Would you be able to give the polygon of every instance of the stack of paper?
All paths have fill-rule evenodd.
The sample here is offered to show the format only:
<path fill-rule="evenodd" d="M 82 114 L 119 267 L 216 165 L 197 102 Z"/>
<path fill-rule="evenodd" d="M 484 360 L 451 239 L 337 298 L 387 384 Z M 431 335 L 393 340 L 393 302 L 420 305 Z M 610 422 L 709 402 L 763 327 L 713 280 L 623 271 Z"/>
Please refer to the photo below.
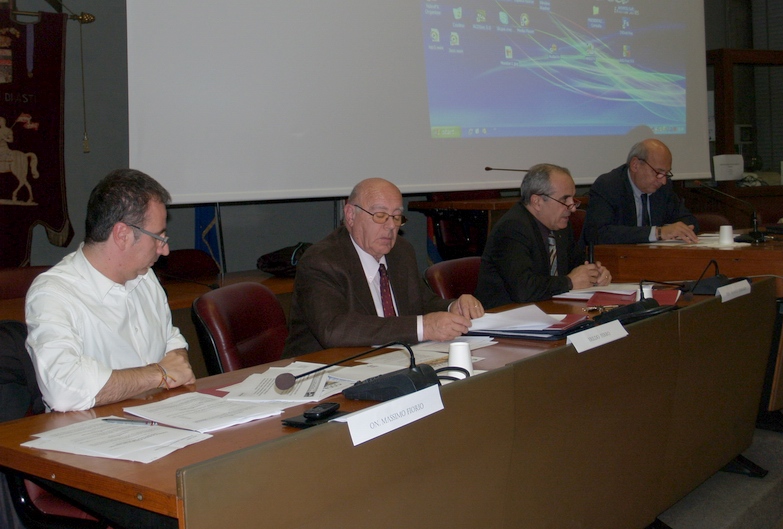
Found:
<path fill-rule="evenodd" d="M 208 439 L 212 435 L 161 426 L 151 426 L 129 422 L 125 424 L 114 424 L 106 422 L 101 418 L 72 424 L 68 426 L 36 434 L 37 439 L 25 443 L 21 446 L 71 453 L 81 455 L 119 459 L 148 463 L 186 446 Z"/>

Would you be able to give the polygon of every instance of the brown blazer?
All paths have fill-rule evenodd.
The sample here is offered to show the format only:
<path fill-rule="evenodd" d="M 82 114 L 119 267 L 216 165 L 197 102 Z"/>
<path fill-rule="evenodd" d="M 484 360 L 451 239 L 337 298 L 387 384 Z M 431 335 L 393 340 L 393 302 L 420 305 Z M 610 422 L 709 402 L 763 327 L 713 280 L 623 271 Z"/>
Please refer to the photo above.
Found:
<path fill-rule="evenodd" d="M 298 263 L 290 314 L 289 333 L 283 357 L 290 357 L 332 347 L 362 346 L 367 347 L 394 341 L 418 343 L 416 316 L 431 312 L 447 310 L 451 300 L 443 300 L 428 288 L 419 274 L 414 251 L 410 243 L 401 237 L 397 238 L 395 245 L 386 257 L 388 272 L 399 315 L 393 318 L 379 317 L 358 255 L 346 228 L 342 226 L 308 249 Z"/>

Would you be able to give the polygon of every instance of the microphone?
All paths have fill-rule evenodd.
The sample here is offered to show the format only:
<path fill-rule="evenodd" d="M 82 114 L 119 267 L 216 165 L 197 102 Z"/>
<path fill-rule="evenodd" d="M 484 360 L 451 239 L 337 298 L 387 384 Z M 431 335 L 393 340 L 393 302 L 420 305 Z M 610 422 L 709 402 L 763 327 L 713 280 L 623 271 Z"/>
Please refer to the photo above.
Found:
<path fill-rule="evenodd" d="M 718 263 L 713 259 L 711 259 L 697 280 L 683 283 L 682 289 L 685 294 L 687 300 L 691 299 L 693 295 L 715 295 L 718 288 L 726 285 L 732 282 L 727 276 L 719 273 Z M 710 265 L 714 265 L 715 269 L 715 276 L 707 279 L 702 279 Z"/>
<path fill-rule="evenodd" d="M 751 216 L 752 230 L 746 235 L 751 240 L 747 241 L 742 240 L 745 236 L 740 236 L 735 239 L 736 242 L 745 242 L 760 243 L 765 242 L 765 237 L 763 233 L 758 230 L 758 218 L 756 209 L 750 202 L 743 200 L 725 192 L 707 185 L 699 180 L 694 180 L 694 184 L 703 189 L 706 189 L 726 197 L 742 204 L 750 210 Z"/>
<path fill-rule="evenodd" d="M 495 168 L 487 166 L 486 168 L 485 166 L 485 171 L 504 171 L 523 172 L 527 172 L 530 170 L 528 169 L 520 169 L 500 168 Z"/>
<path fill-rule="evenodd" d="M 414 353 L 409 345 L 402 342 L 392 342 L 373 348 L 296 376 L 290 373 L 282 373 L 275 378 L 275 386 L 282 391 L 290 389 L 297 379 L 316 373 L 334 366 L 389 347 L 393 345 L 401 345 L 406 348 L 410 356 L 410 366 L 405 368 L 358 382 L 341 392 L 346 398 L 354 400 L 372 400 L 385 401 L 405 395 L 433 385 L 439 385 L 439 379 L 433 367 L 427 364 L 416 365 Z"/>

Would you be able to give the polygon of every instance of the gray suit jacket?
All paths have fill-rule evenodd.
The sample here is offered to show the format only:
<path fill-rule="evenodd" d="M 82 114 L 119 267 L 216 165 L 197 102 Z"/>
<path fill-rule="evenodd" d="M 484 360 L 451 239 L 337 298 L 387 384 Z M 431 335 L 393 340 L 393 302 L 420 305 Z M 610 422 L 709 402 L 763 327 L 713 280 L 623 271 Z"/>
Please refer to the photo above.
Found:
<path fill-rule="evenodd" d="M 290 314 L 289 333 L 283 357 L 291 357 L 331 347 L 368 346 L 395 341 L 414 343 L 418 342 L 416 316 L 431 312 L 447 310 L 451 300 L 443 300 L 429 289 L 420 276 L 413 248 L 408 241 L 398 236 L 395 245 L 386 257 L 388 272 L 399 315 L 392 318 L 379 317 L 358 255 L 345 228 L 341 227 L 308 249 L 298 263 Z"/>

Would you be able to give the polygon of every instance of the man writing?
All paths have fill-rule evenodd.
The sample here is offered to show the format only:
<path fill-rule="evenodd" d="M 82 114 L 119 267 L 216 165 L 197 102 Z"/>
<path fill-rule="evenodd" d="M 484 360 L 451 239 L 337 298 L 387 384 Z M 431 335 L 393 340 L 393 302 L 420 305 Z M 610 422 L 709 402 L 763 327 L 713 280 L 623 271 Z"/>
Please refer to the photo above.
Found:
<path fill-rule="evenodd" d="M 540 301 L 570 290 L 610 284 L 612 275 L 599 263 L 586 263 L 576 244 L 569 222 L 570 213 L 580 205 L 574 198 L 575 186 L 568 169 L 551 164 L 539 164 L 530 168 L 521 185 L 521 199 L 496 224 L 489 236 L 481 260 L 478 284 L 475 294 L 488 309 L 507 304 Z"/>
<path fill-rule="evenodd" d="M 395 185 L 383 179 L 375 178 L 362 181 L 353 189 L 344 208 L 344 225 L 308 249 L 298 263 L 290 316 L 290 333 L 283 356 L 290 357 L 332 347 L 353 346 L 367 346 L 394 341 L 413 343 L 424 340 L 450 340 L 468 331 L 470 320 L 484 314 L 482 305 L 472 295 L 463 295 L 457 300 L 444 300 L 435 295 L 423 282 L 419 274 L 412 245 L 396 235 L 404 222 L 402 194 Z"/>
<path fill-rule="evenodd" d="M 192 383 L 195 379 L 188 360 L 185 340 L 172 322 L 165 294 L 151 268 L 160 255 L 169 254 L 166 232 L 166 204 L 170 199 L 168 192 L 153 179 L 138 171 L 127 169 L 112 172 L 99 183 L 90 195 L 87 209 L 85 241 L 79 248 L 33 282 L 26 297 L 27 345 L 44 399 L 49 408 L 59 411 L 82 410 L 126 399 L 154 388 L 169 388 Z"/>
<path fill-rule="evenodd" d="M 632 244 L 677 239 L 693 243 L 697 242 L 698 222 L 674 192 L 671 177 L 672 154 L 665 144 L 655 139 L 646 139 L 634 145 L 629 152 L 626 164 L 598 177 L 588 192 L 589 201 L 583 234 L 585 242 L 599 244 Z"/>

